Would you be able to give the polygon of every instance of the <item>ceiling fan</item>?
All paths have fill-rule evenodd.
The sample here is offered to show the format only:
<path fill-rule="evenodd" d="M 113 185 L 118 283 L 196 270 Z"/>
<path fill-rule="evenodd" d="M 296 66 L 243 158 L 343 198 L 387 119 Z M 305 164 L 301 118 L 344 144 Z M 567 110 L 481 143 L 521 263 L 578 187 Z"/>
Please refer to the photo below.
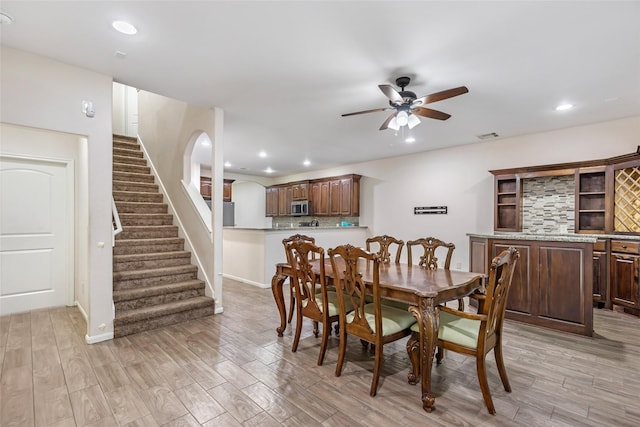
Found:
<path fill-rule="evenodd" d="M 423 105 L 443 100 L 460 95 L 468 92 L 467 87 L 463 86 L 446 90 L 428 95 L 418 98 L 414 92 L 404 89 L 410 82 L 410 77 L 400 77 L 396 79 L 396 85 L 400 87 L 400 91 L 396 90 L 393 86 L 387 84 L 379 85 L 380 89 L 389 100 L 390 107 L 374 109 L 350 113 L 342 114 L 343 117 L 381 111 L 394 111 L 384 122 L 381 126 L 380 130 L 390 129 L 397 130 L 401 127 L 406 125 L 411 129 L 420 123 L 418 116 L 441 120 L 446 120 L 452 116 L 443 112 L 423 107 Z"/>

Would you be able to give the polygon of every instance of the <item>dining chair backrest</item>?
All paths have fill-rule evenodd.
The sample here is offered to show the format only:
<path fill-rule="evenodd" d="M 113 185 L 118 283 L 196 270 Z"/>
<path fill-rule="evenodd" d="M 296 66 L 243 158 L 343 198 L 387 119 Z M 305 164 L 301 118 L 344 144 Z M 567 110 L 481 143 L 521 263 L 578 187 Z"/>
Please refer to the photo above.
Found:
<path fill-rule="evenodd" d="M 296 320 L 296 327 L 291 351 L 296 352 L 300 338 L 304 316 L 314 321 L 314 335 L 318 337 L 318 324 L 322 323 L 322 340 L 317 364 L 322 365 L 330 334 L 332 322 L 337 322 L 339 317 L 335 302 L 335 292 L 331 292 L 332 296 L 328 294 L 324 262 L 319 262 L 317 270 L 313 269 L 312 262 L 317 259 L 324 260 L 324 249 L 309 241 L 302 239 L 294 239 L 286 244 L 287 256 L 292 272 L 292 285 L 295 294 Z"/>
<path fill-rule="evenodd" d="M 300 234 L 296 234 L 282 240 L 283 245 L 285 250 L 285 254 L 289 253 L 287 252 L 287 246 L 290 242 L 299 241 L 309 242 L 310 243 L 315 244 L 315 238 L 313 237 Z M 287 257 L 287 263 L 289 263 L 289 259 Z"/>
<path fill-rule="evenodd" d="M 439 267 L 436 252 L 439 248 L 446 248 L 446 258 L 442 268 L 449 270 L 452 256 L 455 246 L 453 243 L 448 243 L 433 237 L 427 237 L 407 242 L 407 249 L 408 265 L 412 266 L 412 247 L 417 246 L 422 247 L 422 254 L 420 257 L 417 265 L 429 269 L 436 269 Z"/>
<path fill-rule="evenodd" d="M 517 260 L 519 259 L 520 254 L 515 248 L 511 247 L 492 259 L 485 295 L 485 299 L 484 303 L 479 305 L 480 313 L 487 315 L 487 321 L 485 333 L 486 337 L 501 333 L 505 313 L 508 294 L 511 286 Z"/>
<path fill-rule="evenodd" d="M 379 271 L 380 259 L 378 255 L 351 245 L 342 245 L 328 251 L 334 276 L 334 284 L 337 290 L 340 313 L 347 312 L 344 308 L 350 304 L 353 309 L 353 320 L 349 322 L 344 321 L 341 325 L 341 331 L 358 336 L 371 342 L 375 340 L 375 333 L 367 321 L 364 310 L 365 306 L 371 302 L 376 305 L 375 327 L 377 331 L 382 331 L 381 317 L 379 310 L 380 305 L 379 284 Z M 372 265 L 372 282 L 370 291 L 368 293 L 366 285 L 362 278 L 362 269 L 366 268 L 368 262 Z M 373 300 L 364 297 L 368 295 L 372 296 Z"/>
<path fill-rule="evenodd" d="M 395 263 L 399 263 L 402 250 L 404 246 L 404 241 L 395 238 L 387 235 L 379 235 L 366 239 L 366 251 L 372 251 L 372 247 L 378 247 L 376 252 L 380 258 L 380 262 L 383 263 L 390 264 L 392 255 L 391 252 L 393 247 L 395 246 Z"/>

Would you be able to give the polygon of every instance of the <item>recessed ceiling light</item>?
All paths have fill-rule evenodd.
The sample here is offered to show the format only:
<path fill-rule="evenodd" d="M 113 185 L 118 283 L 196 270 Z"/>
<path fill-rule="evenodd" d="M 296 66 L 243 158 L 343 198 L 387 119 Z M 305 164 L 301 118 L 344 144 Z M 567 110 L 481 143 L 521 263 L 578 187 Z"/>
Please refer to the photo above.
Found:
<path fill-rule="evenodd" d="M 224 164 L 224 167 L 228 167 L 227 168 L 232 166 L 230 162 L 228 161 L 227 160 Z"/>
<path fill-rule="evenodd" d="M 574 107 L 573 104 L 567 103 L 566 103 L 558 105 L 555 109 L 557 111 L 563 111 L 568 110 Z"/>
<path fill-rule="evenodd" d="M 13 17 L 3 12 L 0 12 L 0 24 L 6 24 L 8 25 L 13 23 L 14 21 Z"/>
<path fill-rule="evenodd" d="M 131 24 L 127 22 L 123 21 L 115 21 L 112 23 L 112 27 L 118 31 L 124 34 L 129 35 L 133 35 L 137 33 L 137 29 Z"/>
<path fill-rule="evenodd" d="M 408 136 L 405 140 L 406 143 L 411 143 L 415 142 L 415 138 L 411 136 L 409 138 Z"/>
<path fill-rule="evenodd" d="M 201 145 L 204 147 L 209 147 L 211 146 L 211 142 L 210 141 L 205 139 L 206 140 L 202 140 Z"/>
<path fill-rule="evenodd" d="M 272 173 L 275 171 L 269 167 L 264 171 L 267 173 Z"/>
<path fill-rule="evenodd" d="M 305 166 L 309 166 L 311 163 L 307 158 L 305 161 L 304 159 L 303 165 Z"/>
<path fill-rule="evenodd" d="M 265 151 L 260 151 L 258 155 L 259 155 L 259 157 L 263 158 L 267 157 L 267 155 Z"/>

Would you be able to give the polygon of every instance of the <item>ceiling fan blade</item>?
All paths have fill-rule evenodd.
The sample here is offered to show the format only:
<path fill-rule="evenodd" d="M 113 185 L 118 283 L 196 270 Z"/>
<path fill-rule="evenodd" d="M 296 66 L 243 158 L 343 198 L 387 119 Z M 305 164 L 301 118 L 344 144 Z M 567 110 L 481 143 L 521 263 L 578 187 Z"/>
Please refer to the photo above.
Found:
<path fill-rule="evenodd" d="M 388 126 L 392 119 L 396 117 L 397 113 L 397 111 L 396 111 L 389 116 L 381 126 L 379 130 L 384 130 L 388 128 Z"/>
<path fill-rule="evenodd" d="M 435 102 L 439 101 L 467 93 L 468 93 L 468 88 L 464 86 L 454 88 L 431 94 L 417 99 L 413 101 L 412 105 L 418 106 Z"/>
<path fill-rule="evenodd" d="M 419 107 L 411 111 L 416 114 L 424 117 L 441 120 L 446 120 L 451 117 L 451 115 L 443 112 L 423 107 Z"/>
<path fill-rule="evenodd" d="M 389 85 L 379 85 L 380 90 L 381 90 L 388 99 L 393 103 L 399 105 L 404 103 L 404 99 L 402 97 L 393 86 Z"/>
<path fill-rule="evenodd" d="M 355 115 L 364 114 L 374 112 L 386 111 L 389 109 L 387 108 L 376 108 L 378 109 L 374 109 L 356 112 L 343 114 L 340 116 L 345 117 Z"/>

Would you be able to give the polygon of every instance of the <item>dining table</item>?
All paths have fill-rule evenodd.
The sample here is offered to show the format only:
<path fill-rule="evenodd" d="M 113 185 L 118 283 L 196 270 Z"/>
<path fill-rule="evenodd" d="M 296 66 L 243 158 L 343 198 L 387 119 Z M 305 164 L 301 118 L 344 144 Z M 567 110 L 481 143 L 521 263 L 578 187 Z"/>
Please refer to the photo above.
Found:
<path fill-rule="evenodd" d="M 410 310 L 420 325 L 420 373 L 421 395 L 424 411 L 431 412 L 435 407 L 435 396 L 431 389 L 431 372 L 436 348 L 439 324 L 439 305 L 472 294 L 483 287 L 487 276 L 483 274 L 438 268 L 432 269 L 400 263 L 381 263 L 379 269 L 379 289 L 381 297 L 404 302 L 410 304 Z M 280 326 L 275 329 L 281 337 L 286 328 L 286 313 L 283 286 L 286 279 L 292 276 L 291 266 L 285 263 L 278 263 L 272 281 L 272 290 L 280 316 Z M 319 273 L 319 263 L 324 262 L 328 284 L 332 284 L 334 274 L 329 257 L 322 260 L 314 260 L 311 267 Z M 372 287 L 373 279 L 373 263 L 367 263 L 360 270 L 365 284 Z"/>

